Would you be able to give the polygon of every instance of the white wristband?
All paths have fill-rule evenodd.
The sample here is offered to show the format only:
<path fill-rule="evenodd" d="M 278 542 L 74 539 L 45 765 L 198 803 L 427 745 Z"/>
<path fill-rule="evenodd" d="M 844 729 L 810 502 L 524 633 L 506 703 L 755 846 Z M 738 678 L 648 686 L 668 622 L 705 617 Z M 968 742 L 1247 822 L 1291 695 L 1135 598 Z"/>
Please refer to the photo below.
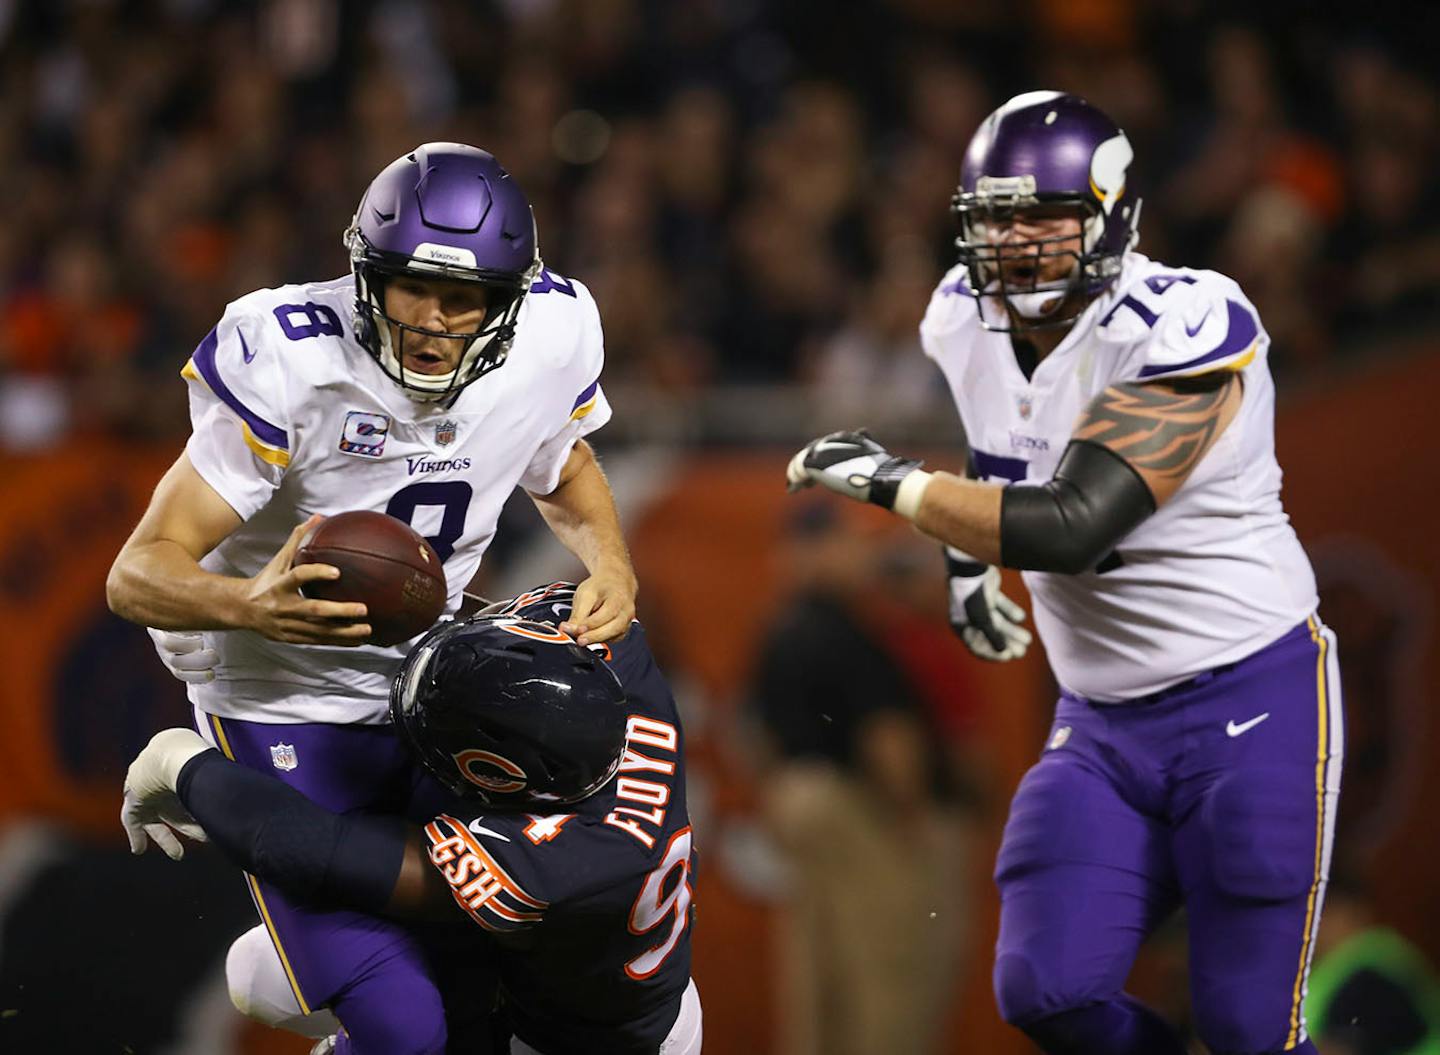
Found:
<path fill-rule="evenodd" d="M 898 485 L 893 506 L 894 512 L 912 521 L 918 513 L 926 490 L 930 484 L 933 474 L 926 471 L 917 469 L 904 477 Z"/>

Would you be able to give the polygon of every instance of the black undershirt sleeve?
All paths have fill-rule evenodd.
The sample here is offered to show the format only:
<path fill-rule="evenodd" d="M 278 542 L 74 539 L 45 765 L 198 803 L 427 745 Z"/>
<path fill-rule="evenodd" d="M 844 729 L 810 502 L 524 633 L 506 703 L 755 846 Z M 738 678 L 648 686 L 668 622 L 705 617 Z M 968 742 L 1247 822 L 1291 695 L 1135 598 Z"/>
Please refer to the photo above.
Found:
<path fill-rule="evenodd" d="M 1102 444 L 1084 440 L 1071 440 L 1051 480 L 1039 486 L 1007 486 L 1001 498 L 1001 559 L 1005 567 L 1075 574 L 1095 569 L 1127 534 L 1154 512 L 1157 506 L 1148 486 L 1126 460 Z"/>
<path fill-rule="evenodd" d="M 225 759 L 218 751 L 210 750 L 191 758 L 180 772 L 176 790 L 183 804 L 228 858 L 247 872 L 273 883 L 295 898 L 328 907 L 348 907 L 377 914 L 387 907 L 399 876 L 406 843 L 406 827 L 402 819 L 361 814 L 338 815 L 314 803 L 280 781 Z"/>

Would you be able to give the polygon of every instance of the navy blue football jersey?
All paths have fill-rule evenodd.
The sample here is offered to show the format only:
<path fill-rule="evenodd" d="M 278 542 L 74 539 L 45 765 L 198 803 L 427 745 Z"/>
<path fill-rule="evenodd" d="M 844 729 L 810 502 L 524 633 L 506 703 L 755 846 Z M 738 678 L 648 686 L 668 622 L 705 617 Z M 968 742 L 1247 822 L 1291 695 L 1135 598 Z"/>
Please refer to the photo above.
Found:
<path fill-rule="evenodd" d="M 473 802 L 439 814 L 425 826 L 430 861 L 442 873 L 459 907 L 498 946 L 502 994 L 515 1035 L 548 1055 L 655 1053 L 673 1025 L 689 978 L 695 850 L 686 807 L 683 739 L 674 699 L 648 648 L 643 628 L 636 622 L 624 640 L 594 647 L 616 673 L 629 701 L 626 749 L 617 777 L 595 795 L 551 815 L 479 812 Z M 568 617 L 574 587 L 558 582 L 516 598 L 504 611 L 531 620 L 557 624 Z"/>

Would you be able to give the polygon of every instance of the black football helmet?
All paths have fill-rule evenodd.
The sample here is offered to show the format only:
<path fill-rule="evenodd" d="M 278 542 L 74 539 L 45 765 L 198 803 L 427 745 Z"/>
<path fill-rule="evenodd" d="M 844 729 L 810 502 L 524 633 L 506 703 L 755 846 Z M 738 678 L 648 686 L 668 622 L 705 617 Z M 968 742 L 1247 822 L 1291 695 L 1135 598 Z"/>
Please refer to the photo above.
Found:
<path fill-rule="evenodd" d="M 617 679 L 602 659 L 550 625 L 508 615 L 480 615 L 467 620 L 441 624 L 424 637 L 409 654 L 392 684 L 390 716 L 410 751 L 439 782 L 458 795 L 506 808 L 544 807 L 580 801 L 602 788 L 617 772 L 625 745 L 627 711 L 625 695 Z"/>

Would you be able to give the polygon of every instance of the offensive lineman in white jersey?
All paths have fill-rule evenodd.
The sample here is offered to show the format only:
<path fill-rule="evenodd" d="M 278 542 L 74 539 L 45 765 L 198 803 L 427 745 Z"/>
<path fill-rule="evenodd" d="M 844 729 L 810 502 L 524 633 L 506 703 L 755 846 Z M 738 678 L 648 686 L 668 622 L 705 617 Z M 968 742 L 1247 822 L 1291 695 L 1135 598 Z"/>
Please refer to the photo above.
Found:
<path fill-rule="evenodd" d="M 127 619 L 166 631 L 204 631 L 205 661 L 215 676 L 195 678 L 189 691 L 201 732 L 231 758 L 280 778 L 330 810 L 404 813 L 417 773 L 388 724 L 388 687 L 407 647 L 368 647 L 364 605 L 304 599 L 301 584 L 340 573 L 327 565 L 290 565 L 313 518 L 355 509 L 380 510 L 410 523 L 431 541 L 446 570 L 452 614 L 494 534 L 502 506 L 517 485 L 529 492 L 551 528 L 588 568 L 565 629 L 584 645 L 622 636 L 634 615 L 636 584 L 608 484 L 583 436 L 603 425 L 611 412 L 599 385 L 604 349 L 598 312 L 586 287 L 542 268 L 531 210 L 520 188 L 487 152 L 457 144 L 432 142 L 395 161 L 372 181 L 346 234 L 353 277 L 258 291 L 233 302 L 181 371 L 190 385 L 192 436 L 116 560 L 106 587 L 111 608 Z M 443 1052 L 447 1031 L 438 995 L 414 941 L 395 925 L 356 913 L 318 911 L 251 877 L 252 892 L 303 1013 L 328 1005 L 346 1028 L 338 1052 Z"/>
<path fill-rule="evenodd" d="M 890 508 L 949 546 L 953 624 L 974 652 L 992 660 L 1016 659 L 1030 642 L 1020 609 L 999 593 L 997 565 L 1022 569 L 1037 611 L 1037 626 L 1062 693 L 1045 751 L 1015 794 L 996 869 L 1003 907 L 993 982 L 1001 1013 L 1051 1054 L 1181 1055 L 1185 1047 L 1167 1023 L 1122 991 L 1139 943 L 1180 903 L 1190 915 L 1192 1004 L 1201 1037 L 1215 1055 L 1314 1052 L 1301 1011 L 1330 858 L 1344 744 L 1334 637 L 1317 619 L 1314 575 L 1280 504 L 1273 440 L 1274 393 L 1266 359 L 1269 343 L 1254 308 L 1231 280 L 1213 272 L 1163 266 L 1133 251 L 1141 203 L 1126 186 L 1131 144 L 1109 118 L 1076 96 L 1033 91 L 1012 99 L 987 118 L 968 148 L 955 201 L 961 262 L 937 288 L 921 328 L 923 345 L 949 381 L 972 450 L 970 479 L 926 471 L 860 432 L 837 432 L 808 444 L 788 466 L 791 488 L 818 485 Z"/>

